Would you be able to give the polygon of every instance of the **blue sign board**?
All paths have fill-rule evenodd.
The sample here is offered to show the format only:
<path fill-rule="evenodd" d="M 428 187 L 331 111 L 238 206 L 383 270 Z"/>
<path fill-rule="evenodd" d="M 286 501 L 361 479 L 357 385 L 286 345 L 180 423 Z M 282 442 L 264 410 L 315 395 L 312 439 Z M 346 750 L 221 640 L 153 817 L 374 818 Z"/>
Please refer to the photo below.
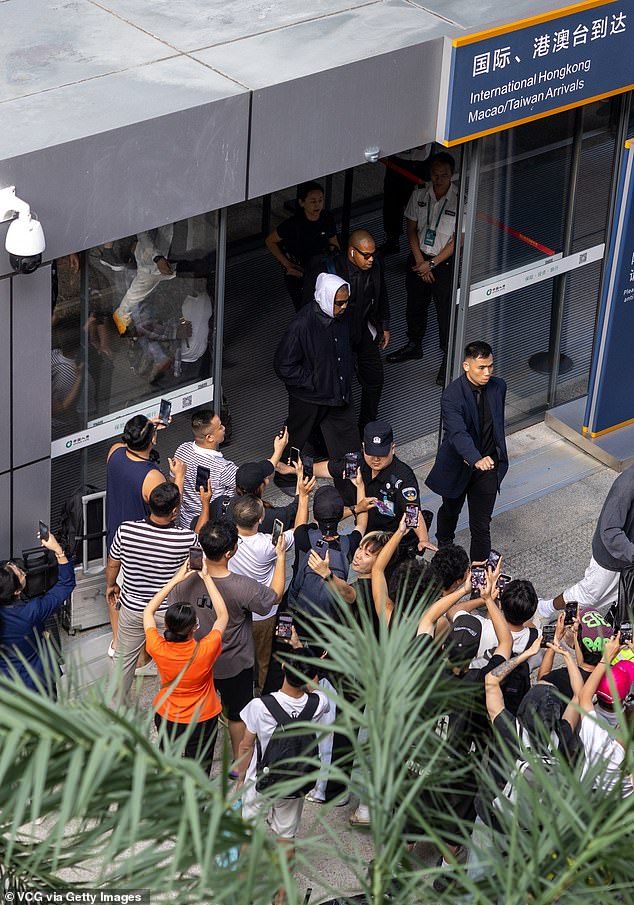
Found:
<path fill-rule="evenodd" d="M 455 39 L 452 44 L 448 91 L 448 104 L 439 121 L 438 140 L 449 146 L 631 89 L 634 85 L 634 0 L 591 1 L 476 35 Z"/>
<path fill-rule="evenodd" d="M 634 142 L 627 141 L 620 175 L 615 216 L 603 283 L 603 292 L 596 336 L 583 432 L 595 437 L 634 422 L 634 383 L 632 376 L 634 329 Z"/>

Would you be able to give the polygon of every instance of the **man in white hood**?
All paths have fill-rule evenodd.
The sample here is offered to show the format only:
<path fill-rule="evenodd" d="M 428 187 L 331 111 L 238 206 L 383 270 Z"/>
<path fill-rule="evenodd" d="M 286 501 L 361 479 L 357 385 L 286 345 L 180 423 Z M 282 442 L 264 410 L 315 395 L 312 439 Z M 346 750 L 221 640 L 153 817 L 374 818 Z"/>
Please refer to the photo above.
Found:
<path fill-rule="evenodd" d="M 290 446 L 302 449 L 313 431 L 320 429 L 330 458 L 341 457 L 360 448 L 360 440 L 351 403 L 353 370 L 354 366 L 347 324 L 341 317 L 348 302 L 350 285 L 335 274 L 323 273 L 317 277 L 314 301 L 300 310 L 290 323 L 277 348 L 274 359 L 275 372 L 286 387 L 289 396 L 288 429 Z"/>

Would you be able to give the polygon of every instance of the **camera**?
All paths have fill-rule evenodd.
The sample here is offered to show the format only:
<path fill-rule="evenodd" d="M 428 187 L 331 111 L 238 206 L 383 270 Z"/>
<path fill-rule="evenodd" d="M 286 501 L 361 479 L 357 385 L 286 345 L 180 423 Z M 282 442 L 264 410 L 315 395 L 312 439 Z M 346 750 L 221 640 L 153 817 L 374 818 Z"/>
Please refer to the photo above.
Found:
<path fill-rule="evenodd" d="M 42 263 L 42 256 L 46 246 L 43 229 L 40 222 L 31 212 L 30 205 L 16 196 L 14 186 L 0 190 L 0 221 L 5 221 L 11 219 L 5 238 L 5 248 L 9 256 L 10 266 L 16 273 L 27 274 L 33 273 Z M 13 219 L 15 212 L 17 217 Z"/>

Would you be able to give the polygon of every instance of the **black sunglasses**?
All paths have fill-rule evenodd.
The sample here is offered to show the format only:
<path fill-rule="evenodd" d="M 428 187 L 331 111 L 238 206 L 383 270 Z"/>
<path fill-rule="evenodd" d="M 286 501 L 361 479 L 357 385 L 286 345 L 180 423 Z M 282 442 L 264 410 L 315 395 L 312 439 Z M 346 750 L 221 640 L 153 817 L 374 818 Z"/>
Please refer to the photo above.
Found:
<path fill-rule="evenodd" d="M 375 257 L 377 253 L 376 250 L 372 252 L 368 252 L 368 253 L 362 251 L 358 248 L 355 246 L 353 246 L 354 250 L 356 251 L 366 260 L 370 259 Z"/>

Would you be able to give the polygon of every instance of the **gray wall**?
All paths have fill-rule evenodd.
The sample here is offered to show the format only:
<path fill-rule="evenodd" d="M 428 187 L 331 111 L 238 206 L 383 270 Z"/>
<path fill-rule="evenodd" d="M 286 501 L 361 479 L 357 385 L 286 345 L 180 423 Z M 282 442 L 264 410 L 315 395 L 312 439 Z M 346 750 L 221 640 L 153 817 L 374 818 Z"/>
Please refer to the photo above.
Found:
<path fill-rule="evenodd" d="M 382 157 L 435 139 L 442 57 L 442 38 L 420 46 L 409 47 L 258 90 L 253 93 L 249 166 L 249 197 L 253 198 L 324 174 L 337 172 L 365 162 L 364 151 L 369 146 L 380 146 Z"/>
<path fill-rule="evenodd" d="M 0 280 L 0 419 L 2 426 L 0 435 L 0 558 L 7 558 L 35 545 L 38 519 L 48 520 L 50 508 L 50 439 L 51 405 L 50 367 L 51 353 L 51 267 L 45 266 L 31 275 Z"/>

